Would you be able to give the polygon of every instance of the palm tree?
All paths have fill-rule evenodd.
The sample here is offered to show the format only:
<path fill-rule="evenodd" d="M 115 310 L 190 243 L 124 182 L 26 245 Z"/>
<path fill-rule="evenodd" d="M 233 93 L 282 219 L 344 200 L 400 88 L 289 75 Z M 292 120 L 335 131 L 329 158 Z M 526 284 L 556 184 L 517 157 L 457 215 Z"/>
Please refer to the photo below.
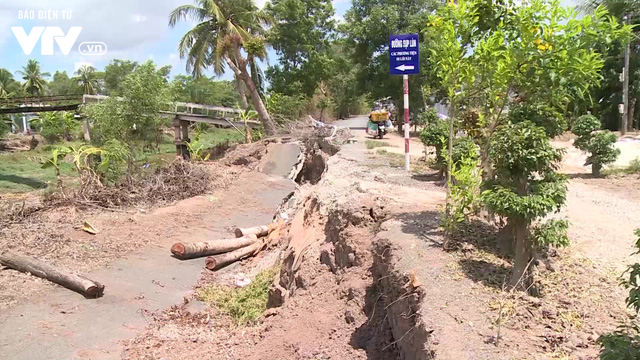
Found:
<path fill-rule="evenodd" d="M 47 84 L 45 78 L 50 76 L 50 73 L 42 72 L 39 62 L 33 59 L 30 59 L 25 67 L 24 66 L 22 71 L 18 71 L 24 81 L 23 87 L 27 93 L 33 96 L 42 95 L 44 92 Z"/>
<path fill-rule="evenodd" d="M 12 90 L 12 86 L 15 81 L 12 74 L 6 69 L 2 68 L 0 68 L 0 98 L 9 96 Z"/>
<path fill-rule="evenodd" d="M 254 58 L 262 59 L 266 58 L 266 50 L 263 40 L 264 30 L 263 25 L 267 24 L 267 20 L 251 0 L 195 0 L 196 5 L 182 5 L 172 11 L 169 17 L 169 26 L 174 27 L 178 22 L 189 19 L 197 21 L 197 25 L 183 36 L 179 44 L 180 57 L 187 59 L 187 71 L 191 72 L 196 76 L 201 76 L 205 68 L 212 67 L 217 76 L 223 74 L 227 65 L 232 69 L 236 77 L 242 81 L 250 95 L 253 105 L 261 120 L 267 134 L 271 135 L 275 133 L 275 125 L 268 112 L 252 77 L 246 67 L 252 64 Z M 247 53 L 248 59 L 243 56 L 242 49 Z"/>
<path fill-rule="evenodd" d="M 98 86 L 98 80 L 96 76 L 96 70 L 93 66 L 83 65 L 73 74 L 77 75 L 73 79 L 79 86 L 83 88 L 83 93 L 89 95 L 94 95 Z"/>

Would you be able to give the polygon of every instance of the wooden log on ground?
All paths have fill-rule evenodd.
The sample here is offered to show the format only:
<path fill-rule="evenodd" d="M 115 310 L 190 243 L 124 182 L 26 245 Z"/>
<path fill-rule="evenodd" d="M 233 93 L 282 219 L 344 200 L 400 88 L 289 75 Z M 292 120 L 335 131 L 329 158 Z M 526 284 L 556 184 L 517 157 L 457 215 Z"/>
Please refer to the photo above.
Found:
<path fill-rule="evenodd" d="M 258 237 L 266 236 L 267 235 L 284 224 L 284 221 L 280 220 L 280 221 L 272 223 L 265 225 L 248 228 L 236 228 L 235 233 L 236 237 L 240 237 L 252 234 L 256 235 Z"/>
<path fill-rule="evenodd" d="M 35 276 L 45 279 L 77 292 L 88 298 L 97 298 L 103 295 L 104 289 L 104 285 L 74 273 L 61 271 L 48 264 L 31 257 L 22 255 L 10 251 L 6 251 L 0 254 L 0 264 L 21 272 L 30 273 Z"/>
<path fill-rule="evenodd" d="M 205 262 L 207 269 L 212 270 L 217 270 L 234 262 L 255 254 L 264 245 L 262 241 L 258 241 L 250 245 L 227 253 L 221 254 L 216 255 L 208 257 Z"/>
<path fill-rule="evenodd" d="M 228 252 L 253 244 L 257 241 L 257 236 L 253 234 L 241 237 L 229 239 L 223 239 L 204 242 L 190 243 L 177 243 L 172 246 L 171 249 L 172 254 L 178 258 L 183 259 L 195 258 Z"/>

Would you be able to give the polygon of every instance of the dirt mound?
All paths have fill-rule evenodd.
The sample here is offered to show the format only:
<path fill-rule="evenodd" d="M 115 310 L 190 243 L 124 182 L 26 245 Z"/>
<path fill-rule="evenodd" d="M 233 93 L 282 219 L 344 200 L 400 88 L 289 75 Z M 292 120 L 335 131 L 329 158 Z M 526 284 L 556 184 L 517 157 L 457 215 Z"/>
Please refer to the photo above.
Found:
<path fill-rule="evenodd" d="M 223 163 L 229 166 L 236 165 L 245 166 L 250 169 L 254 169 L 266 152 L 268 144 L 276 140 L 265 140 L 263 141 L 256 142 L 249 144 L 240 144 L 228 152 L 223 160 Z"/>
<path fill-rule="evenodd" d="M 44 138 L 39 135 L 33 135 L 29 136 L 23 135 L 9 135 L 9 138 L 0 138 L 0 151 L 12 152 L 25 151 L 31 150 L 37 147 L 38 144 L 44 142 Z"/>

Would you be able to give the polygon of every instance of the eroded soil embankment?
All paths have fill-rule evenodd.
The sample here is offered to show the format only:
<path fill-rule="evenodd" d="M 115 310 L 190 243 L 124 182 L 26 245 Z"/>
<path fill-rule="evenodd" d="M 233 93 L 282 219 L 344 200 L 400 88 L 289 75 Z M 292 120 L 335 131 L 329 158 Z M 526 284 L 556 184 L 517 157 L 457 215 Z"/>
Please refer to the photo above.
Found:
<path fill-rule="evenodd" d="M 278 309 L 276 318 L 265 320 L 271 324 L 268 337 L 280 337 L 274 327 L 288 331 L 287 340 L 294 344 L 295 353 L 302 358 L 338 358 L 369 359 L 431 359 L 433 354 L 426 348 L 429 336 L 418 315 L 421 296 L 416 280 L 397 271 L 391 246 L 385 241 L 376 239 L 375 232 L 385 217 L 384 205 L 388 199 L 362 188 L 361 183 L 348 176 L 349 163 L 324 150 L 320 144 L 307 142 L 305 161 L 300 173 L 307 182 L 288 200 L 291 209 L 295 209 L 289 232 L 289 242 L 279 277 L 270 292 L 269 307 Z M 282 356 L 294 355 L 277 352 Z"/>
<path fill-rule="evenodd" d="M 422 295 L 415 289 L 411 279 L 396 270 L 392 250 L 383 242 L 377 243 L 375 231 L 386 217 L 389 185 L 380 186 L 359 179 L 362 168 L 339 155 L 333 156 L 336 150 L 321 138 L 306 141 L 297 174 L 299 186 L 284 202 L 276 213 L 290 220 L 276 249 L 283 249 L 281 269 L 269 292 L 268 309 L 256 324 L 244 326 L 232 325 L 229 317 L 212 307 L 194 309 L 195 300 L 156 316 L 156 321 L 128 345 L 128 359 L 172 359 L 197 357 L 239 359 L 352 359 L 357 360 L 428 359 L 430 353 L 424 349 L 428 335 L 419 321 L 418 304 Z M 255 273 L 260 268 L 261 258 L 281 250 L 271 250 L 214 276 L 213 283 L 220 284 L 229 272 Z"/>

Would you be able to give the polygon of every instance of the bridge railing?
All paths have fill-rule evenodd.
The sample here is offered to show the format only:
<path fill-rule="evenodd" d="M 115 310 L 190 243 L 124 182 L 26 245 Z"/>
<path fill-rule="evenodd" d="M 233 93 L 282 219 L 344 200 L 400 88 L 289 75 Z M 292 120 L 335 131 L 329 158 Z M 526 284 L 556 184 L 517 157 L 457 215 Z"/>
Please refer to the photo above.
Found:
<path fill-rule="evenodd" d="M 7 106 L 16 105 L 20 105 L 31 106 L 39 104 L 47 104 L 63 102 L 82 102 L 82 97 L 78 95 L 57 95 L 53 96 L 38 96 L 22 97 L 18 97 L 0 98 L 0 107 Z"/>

